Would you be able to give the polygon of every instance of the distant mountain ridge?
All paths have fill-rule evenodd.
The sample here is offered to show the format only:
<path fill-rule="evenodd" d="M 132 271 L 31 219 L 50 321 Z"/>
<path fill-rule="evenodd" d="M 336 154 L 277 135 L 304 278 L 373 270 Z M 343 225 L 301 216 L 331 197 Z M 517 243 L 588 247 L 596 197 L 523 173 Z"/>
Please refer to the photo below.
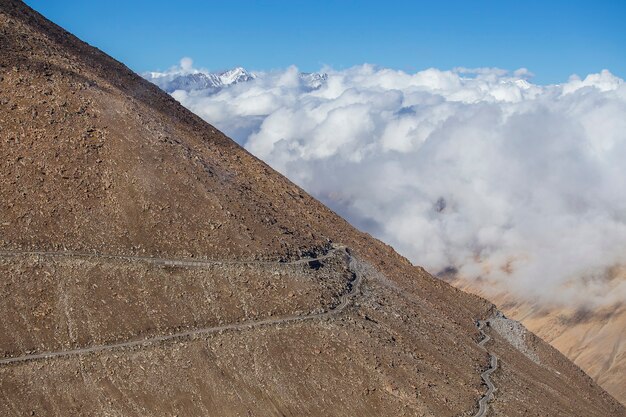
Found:
<path fill-rule="evenodd" d="M 206 72 L 193 70 L 193 72 L 183 71 L 178 71 L 162 73 L 158 72 L 151 72 L 143 73 L 142 76 L 149 81 L 155 84 L 168 93 L 178 90 L 192 91 L 193 90 L 218 89 L 231 85 L 252 80 L 258 77 L 253 73 L 249 72 L 240 66 L 226 71 L 218 72 Z"/>
<path fill-rule="evenodd" d="M 206 90 L 213 90 L 216 92 L 226 87 L 237 84 L 254 80 L 258 78 L 263 77 L 263 73 L 259 73 L 251 72 L 242 67 L 236 67 L 229 70 L 218 72 L 213 72 L 194 70 L 189 71 L 153 72 L 146 72 L 141 75 L 147 80 L 153 83 L 166 92 L 171 93 L 177 90 L 191 91 Z M 328 77 L 327 73 L 317 73 L 300 73 L 299 75 L 305 87 L 313 90 L 321 87 Z"/>

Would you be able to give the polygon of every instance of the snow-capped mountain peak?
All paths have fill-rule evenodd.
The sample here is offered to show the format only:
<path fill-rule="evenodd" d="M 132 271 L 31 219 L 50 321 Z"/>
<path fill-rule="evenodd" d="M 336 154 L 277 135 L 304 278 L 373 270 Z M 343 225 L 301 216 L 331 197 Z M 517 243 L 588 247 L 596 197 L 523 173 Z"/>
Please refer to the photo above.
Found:
<path fill-rule="evenodd" d="M 217 73 L 196 70 L 192 71 L 172 71 L 167 73 L 153 72 L 149 72 L 142 74 L 144 78 L 152 82 L 168 93 L 178 90 L 190 91 L 195 90 L 218 89 L 234 84 L 245 82 L 255 79 L 255 75 L 240 67 Z"/>
<path fill-rule="evenodd" d="M 223 85 L 228 85 L 249 81 L 256 78 L 254 74 L 249 72 L 241 67 L 236 67 L 236 68 L 220 73 L 219 77 Z"/>
<path fill-rule="evenodd" d="M 206 90 L 211 93 L 216 92 L 224 88 L 237 84 L 254 80 L 263 75 L 263 73 L 257 74 L 248 71 L 242 67 L 236 67 L 229 70 L 218 72 L 211 72 L 194 69 L 177 69 L 167 72 L 147 72 L 142 74 L 143 77 L 155 84 L 165 91 L 171 93 L 177 90 L 191 91 Z M 324 84 L 328 77 L 326 73 L 299 73 L 300 77 L 305 87 L 312 90 L 320 88 Z"/>

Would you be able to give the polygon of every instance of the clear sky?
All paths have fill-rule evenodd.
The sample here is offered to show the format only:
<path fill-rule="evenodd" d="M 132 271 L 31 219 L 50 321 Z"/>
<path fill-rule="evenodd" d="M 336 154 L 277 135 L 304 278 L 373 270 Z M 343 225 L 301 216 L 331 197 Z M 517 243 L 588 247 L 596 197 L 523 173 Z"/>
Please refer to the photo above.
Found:
<path fill-rule="evenodd" d="M 184 56 L 193 57 L 196 66 L 216 70 L 240 66 L 255 70 L 278 69 L 294 64 L 304 71 L 316 71 L 326 64 L 339 69 L 366 62 L 411 72 L 431 67 L 446 69 L 457 67 L 498 67 L 512 70 L 525 67 L 535 74 L 534 82 L 549 83 L 564 81 L 572 74 L 584 75 L 606 69 L 621 77 L 626 78 L 626 0 L 541 0 L 512 1 L 506 0 L 391 1 L 321 0 L 314 1 L 242 0 L 235 1 L 95 0 L 26 0 L 27 4 L 83 39 L 122 61 L 136 71 L 164 70 L 177 63 Z"/>

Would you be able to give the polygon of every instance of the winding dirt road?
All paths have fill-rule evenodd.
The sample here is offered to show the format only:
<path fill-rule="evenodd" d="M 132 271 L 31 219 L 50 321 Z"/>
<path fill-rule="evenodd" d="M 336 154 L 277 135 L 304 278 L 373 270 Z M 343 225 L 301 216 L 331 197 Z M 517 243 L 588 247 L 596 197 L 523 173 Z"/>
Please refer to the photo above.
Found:
<path fill-rule="evenodd" d="M 487 391 L 479 400 L 479 410 L 473 417 L 483 417 L 487 415 L 488 409 L 488 404 L 493 398 L 493 394 L 495 390 L 495 386 L 490 379 L 490 375 L 497 369 L 498 363 L 498 357 L 490 353 L 490 368 L 481 373 L 481 377 L 489 389 Z M 492 339 L 488 334 L 485 333 L 483 329 L 488 322 L 483 320 L 478 320 L 478 326 L 483 339 L 477 345 L 486 351 L 485 344 Z"/>
<path fill-rule="evenodd" d="M 288 262 L 276 261 L 233 261 L 190 259 L 172 259 L 149 257 L 103 254 L 84 252 L 8 251 L 0 251 L 0 257 L 14 257 L 27 255 L 58 258 L 63 257 L 74 257 L 110 259 L 115 259 L 145 262 L 157 265 L 192 267 L 200 268 L 213 266 L 217 264 L 261 264 L 294 265 L 323 261 L 338 252 L 342 252 L 348 261 L 348 268 L 352 273 L 352 277 L 346 284 L 345 292 L 340 295 L 338 304 L 324 312 L 301 315 L 290 315 L 202 328 L 169 334 L 140 339 L 136 339 L 113 343 L 94 345 L 75 349 L 28 354 L 20 356 L 0 359 L 0 366 L 30 361 L 56 358 L 77 355 L 83 355 L 110 350 L 145 346 L 177 339 L 185 339 L 197 336 L 230 331 L 239 331 L 267 325 L 278 325 L 309 320 L 322 319 L 341 314 L 350 303 L 352 299 L 358 292 L 365 274 L 368 268 L 352 256 L 347 248 L 343 246 L 336 246 L 325 254 L 315 258 L 304 258 Z M 490 379 L 490 375 L 498 368 L 498 358 L 490 353 L 490 368 L 480 374 L 488 388 L 487 392 L 478 400 L 479 410 L 473 417 L 485 417 L 488 411 L 488 402 L 492 400 L 495 387 Z M 492 338 L 482 330 L 488 321 L 480 320 L 478 324 L 482 339 L 477 345 L 486 350 L 485 345 Z"/>
<path fill-rule="evenodd" d="M 80 258 L 88 258 L 109 259 L 144 262 L 156 265 L 175 266 L 196 267 L 200 268 L 217 265 L 236 265 L 257 264 L 270 265 L 274 264 L 279 265 L 294 265 L 323 260 L 330 257 L 335 252 L 339 250 L 346 251 L 344 247 L 337 246 L 329 251 L 324 255 L 314 258 L 303 258 L 292 261 L 276 261 L 254 260 L 247 261 L 229 260 L 193 259 L 188 258 L 184 259 L 162 258 L 145 256 L 106 254 L 91 252 L 61 251 L 26 251 L 0 250 L 0 257 L 7 258 L 22 256 L 37 256 L 53 258 L 73 257 Z"/>
<path fill-rule="evenodd" d="M 0 365 L 6 365 L 20 362 L 76 355 L 88 354 L 108 350 L 144 346 L 175 339 L 190 338 L 195 336 L 237 330 L 243 330 L 266 325 L 275 325 L 301 321 L 325 318 L 340 314 L 349 304 L 352 298 L 358 291 L 362 281 L 362 273 L 356 261 L 345 247 L 335 247 L 326 254 L 315 258 L 305 258 L 289 262 L 249 261 L 216 261 L 168 259 L 144 257 L 109 255 L 103 255 L 87 253 L 81 254 L 73 252 L 17 252 L 1 251 L 0 256 L 36 255 L 58 257 L 62 256 L 112 258 L 144 261 L 161 265 L 202 267 L 216 264 L 233 263 L 242 264 L 275 263 L 279 265 L 290 265 L 321 261 L 328 258 L 338 251 L 344 253 L 348 260 L 353 277 L 346 283 L 346 291 L 340 296 L 338 304 L 324 312 L 301 315 L 291 315 L 203 328 L 170 334 L 141 339 L 130 340 L 121 342 L 97 345 L 68 350 L 36 353 L 0 359 Z"/>

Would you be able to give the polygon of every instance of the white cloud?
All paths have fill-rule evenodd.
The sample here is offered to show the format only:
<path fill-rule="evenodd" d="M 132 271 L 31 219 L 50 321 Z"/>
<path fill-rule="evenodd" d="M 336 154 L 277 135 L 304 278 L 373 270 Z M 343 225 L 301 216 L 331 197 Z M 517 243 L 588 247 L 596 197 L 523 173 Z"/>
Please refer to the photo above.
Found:
<path fill-rule="evenodd" d="M 192 59 L 188 57 L 185 57 L 180 60 L 180 67 L 182 71 L 187 72 L 191 71 L 193 68 L 193 61 Z"/>
<path fill-rule="evenodd" d="M 365 65 L 341 71 L 325 69 L 329 79 L 318 89 L 307 88 L 295 67 L 261 75 L 255 80 L 210 93 L 199 91 L 173 93 L 174 97 L 360 227 L 394 246 L 398 251 L 435 273 L 452 266 L 467 278 L 485 278 L 508 289 L 548 300 L 604 302 L 626 299 L 625 281 L 606 280 L 608 269 L 626 262 L 626 85 L 607 70 L 558 85 L 538 86 L 527 81 L 532 74 L 524 68 L 511 73 L 496 69 L 426 70 L 413 74 Z"/>

